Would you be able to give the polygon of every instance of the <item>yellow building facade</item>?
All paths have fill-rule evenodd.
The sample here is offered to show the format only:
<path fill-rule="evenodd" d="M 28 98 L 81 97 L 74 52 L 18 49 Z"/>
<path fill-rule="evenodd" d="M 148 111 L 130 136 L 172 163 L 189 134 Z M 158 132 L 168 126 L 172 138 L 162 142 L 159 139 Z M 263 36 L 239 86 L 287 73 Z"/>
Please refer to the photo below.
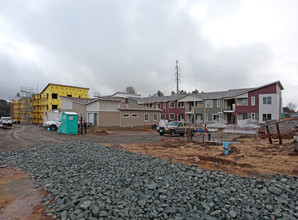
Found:
<path fill-rule="evenodd" d="M 28 99 L 14 100 L 13 108 L 15 113 L 14 114 L 15 121 L 19 118 L 21 122 L 28 123 L 28 118 L 32 117 L 31 118 L 31 123 L 43 123 L 44 111 L 52 110 L 56 109 L 60 109 L 61 99 L 60 101 L 60 96 L 72 97 L 83 98 L 89 98 L 89 93 L 88 95 L 89 88 L 78 87 L 65 85 L 55 84 L 50 83 L 44 88 L 40 94 L 34 94 L 28 101 Z M 20 112 L 19 117 L 18 112 Z M 26 100 L 26 102 L 22 101 Z"/>

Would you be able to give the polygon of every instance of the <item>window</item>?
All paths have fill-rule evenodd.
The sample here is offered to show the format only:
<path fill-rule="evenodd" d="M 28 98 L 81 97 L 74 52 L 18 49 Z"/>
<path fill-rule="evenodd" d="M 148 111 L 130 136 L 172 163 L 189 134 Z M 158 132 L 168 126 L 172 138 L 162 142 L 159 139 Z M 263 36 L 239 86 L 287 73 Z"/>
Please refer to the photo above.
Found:
<path fill-rule="evenodd" d="M 269 97 L 263 97 L 263 104 L 271 104 L 271 96 L 267 96 Z"/>
<path fill-rule="evenodd" d="M 220 108 L 220 104 L 221 104 L 219 99 L 218 101 L 217 99 L 217 108 Z"/>
<path fill-rule="evenodd" d="M 175 106 L 174 102 L 170 102 L 170 106 L 168 107 L 173 108 L 175 107 Z"/>
<path fill-rule="evenodd" d="M 83 116 L 83 113 L 81 111 L 79 114 L 79 118 L 80 120 Z"/>
<path fill-rule="evenodd" d="M 59 107 L 56 105 L 52 105 L 52 109 L 57 109 Z"/>
<path fill-rule="evenodd" d="M 212 108 L 213 106 L 213 100 L 206 100 L 205 105 L 206 108 Z"/>
<path fill-rule="evenodd" d="M 160 109 L 161 105 L 160 103 L 156 103 L 156 109 Z"/>
<path fill-rule="evenodd" d="M 166 109 L 166 102 L 164 102 L 163 105 L 163 109 Z"/>
<path fill-rule="evenodd" d="M 246 98 L 244 99 L 242 99 L 242 105 L 248 105 L 248 99 Z"/>
<path fill-rule="evenodd" d="M 208 121 L 208 113 L 206 113 L 205 116 L 205 121 Z"/>
<path fill-rule="evenodd" d="M 254 120 L 255 120 L 255 113 L 251 113 L 251 119 Z"/>
<path fill-rule="evenodd" d="M 67 97 L 72 97 L 72 95 L 67 95 Z"/>
<path fill-rule="evenodd" d="M 175 120 L 175 114 L 174 113 L 170 113 L 169 116 L 169 120 Z"/>
<path fill-rule="evenodd" d="M 179 114 L 178 117 L 178 121 L 184 121 L 184 114 Z"/>
<path fill-rule="evenodd" d="M 161 119 L 166 119 L 166 113 L 165 115 L 164 113 L 160 115 Z"/>
<path fill-rule="evenodd" d="M 251 99 L 251 106 L 255 106 L 255 96 L 252 96 Z"/>
<path fill-rule="evenodd" d="M 123 116 L 121 117 L 125 118 L 129 118 L 130 116 L 131 115 L 126 113 L 121 115 Z"/>
<path fill-rule="evenodd" d="M 56 93 L 52 93 L 52 99 L 57 99 L 58 98 L 58 94 Z"/>
<path fill-rule="evenodd" d="M 144 119 L 145 121 L 149 121 L 149 114 L 147 113 L 144 114 Z"/>
<path fill-rule="evenodd" d="M 156 121 L 158 120 L 158 114 L 156 113 L 152 116 L 155 116 L 153 117 L 155 122 Z"/>
<path fill-rule="evenodd" d="M 135 114 L 131 114 L 132 119 L 133 118 L 137 118 L 138 116 L 138 114 L 134 113 Z"/>
<path fill-rule="evenodd" d="M 248 119 L 248 114 L 247 113 L 243 113 L 242 116 L 243 120 Z"/>
<path fill-rule="evenodd" d="M 220 115 L 218 114 L 212 114 L 212 120 L 215 121 L 219 121 L 220 117 Z M 208 116 L 207 115 L 207 117 L 208 117 Z"/>
<path fill-rule="evenodd" d="M 178 107 L 180 108 L 184 108 L 184 102 L 178 102 Z"/>
<path fill-rule="evenodd" d="M 271 114 L 263 114 L 263 121 L 270 120 L 271 120 Z"/>

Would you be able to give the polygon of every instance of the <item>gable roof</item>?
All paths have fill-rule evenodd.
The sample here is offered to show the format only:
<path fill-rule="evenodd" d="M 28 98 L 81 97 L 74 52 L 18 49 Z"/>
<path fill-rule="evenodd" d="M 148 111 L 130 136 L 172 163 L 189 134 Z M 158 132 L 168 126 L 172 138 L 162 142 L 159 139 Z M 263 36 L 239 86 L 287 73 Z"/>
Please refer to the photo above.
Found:
<path fill-rule="evenodd" d="M 147 97 L 141 98 L 131 97 L 131 99 L 135 100 L 140 104 L 147 103 L 162 102 L 175 101 L 183 97 L 188 96 L 184 94 L 184 95 L 165 96 L 155 97 Z"/>
<path fill-rule="evenodd" d="M 70 100 L 79 104 L 87 104 L 94 100 L 96 98 L 82 98 L 72 97 L 62 96 L 58 96 L 61 98 Z"/>

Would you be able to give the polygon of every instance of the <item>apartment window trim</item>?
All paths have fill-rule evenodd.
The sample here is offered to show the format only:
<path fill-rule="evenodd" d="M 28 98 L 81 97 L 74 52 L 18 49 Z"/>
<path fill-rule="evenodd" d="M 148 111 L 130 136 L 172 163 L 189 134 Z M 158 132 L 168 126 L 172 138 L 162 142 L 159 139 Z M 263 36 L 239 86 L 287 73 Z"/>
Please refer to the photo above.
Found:
<path fill-rule="evenodd" d="M 161 103 L 156 103 L 156 109 L 160 109 L 161 107 Z"/>
<path fill-rule="evenodd" d="M 145 113 L 144 116 L 144 121 L 147 122 L 149 121 L 149 113 Z"/>
<path fill-rule="evenodd" d="M 169 108 L 175 108 L 175 102 L 170 102 L 169 104 Z"/>
<path fill-rule="evenodd" d="M 163 105 L 163 109 L 166 109 L 166 102 L 164 102 Z"/>
<path fill-rule="evenodd" d="M 264 96 L 263 99 L 263 104 L 266 104 L 271 105 L 272 103 L 272 97 L 270 96 Z"/>
<path fill-rule="evenodd" d="M 248 115 L 248 113 L 243 113 L 242 115 L 242 119 L 245 120 L 249 118 Z"/>
<path fill-rule="evenodd" d="M 215 113 L 213 114 L 212 115 L 212 121 L 219 121 L 220 117 L 220 115 L 221 114 Z M 216 119 L 213 117 L 215 116 L 219 116 L 217 117 L 216 118 Z"/>
<path fill-rule="evenodd" d="M 169 116 L 169 120 L 175 120 L 175 113 L 170 113 Z M 174 117 L 171 117 L 172 116 Z"/>
<path fill-rule="evenodd" d="M 130 118 L 130 114 L 128 113 L 124 113 L 123 115 L 122 113 L 122 118 Z"/>
<path fill-rule="evenodd" d="M 205 103 L 205 107 L 208 108 L 213 108 L 213 100 L 206 100 Z M 209 104 L 210 104 L 210 105 L 209 106 Z"/>
<path fill-rule="evenodd" d="M 255 96 L 252 96 L 251 99 L 251 106 L 255 106 Z"/>
<path fill-rule="evenodd" d="M 217 100 L 217 108 L 220 108 L 221 105 L 220 100 Z"/>
<path fill-rule="evenodd" d="M 154 121 L 158 121 L 158 114 L 156 113 L 154 113 L 153 118 Z"/>
<path fill-rule="evenodd" d="M 178 102 L 178 108 L 184 108 L 185 106 L 184 102 Z"/>
<path fill-rule="evenodd" d="M 131 113 L 131 118 L 138 118 L 138 114 L 137 113 L 133 113 L 132 115 Z"/>

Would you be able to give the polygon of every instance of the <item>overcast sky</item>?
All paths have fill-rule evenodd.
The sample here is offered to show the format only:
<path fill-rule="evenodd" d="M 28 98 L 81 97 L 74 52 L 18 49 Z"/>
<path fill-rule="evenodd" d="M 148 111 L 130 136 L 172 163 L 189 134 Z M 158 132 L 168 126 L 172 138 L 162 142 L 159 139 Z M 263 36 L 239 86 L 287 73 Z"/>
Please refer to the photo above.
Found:
<path fill-rule="evenodd" d="M 0 0 L 0 98 L 8 99 L 20 91 L 20 86 L 39 87 L 39 92 L 49 83 L 65 84 L 90 88 L 89 95 L 93 96 L 94 91 L 106 96 L 118 91 L 124 91 L 127 86 L 133 86 L 140 95 L 145 96 L 154 94 L 159 90 L 167 95 L 176 90 L 175 75 L 175 61 L 179 60 L 180 74 L 180 89 L 190 91 L 197 89 L 203 92 L 255 87 L 275 81 L 280 80 L 285 89 L 283 93 L 283 105 L 293 102 L 298 106 L 297 90 L 298 84 L 298 1 L 294 0 L 181 0 L 96 0 Z"/>

